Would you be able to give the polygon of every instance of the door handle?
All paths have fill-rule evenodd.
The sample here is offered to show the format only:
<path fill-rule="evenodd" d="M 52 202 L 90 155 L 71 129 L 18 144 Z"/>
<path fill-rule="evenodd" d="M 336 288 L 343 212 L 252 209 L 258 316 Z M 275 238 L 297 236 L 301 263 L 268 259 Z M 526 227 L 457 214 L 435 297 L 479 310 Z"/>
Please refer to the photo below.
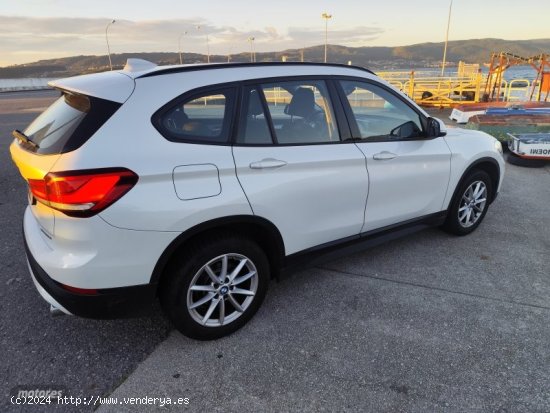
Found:
<path fill-rule="evenodd" d="M 250 168 L 253 169 L 273 169 L 282 167 L 288 164 L 284 161 L 271 158 L 267 158 L 260 161 L 250 163 Z"/>
<path fill-rule="evenodd" d="M 384 151 L 373 155 L 373 159 L 376 160 L 390 160 L 396 158 L 398 155 L 395 154 L 387 151 Z"/>

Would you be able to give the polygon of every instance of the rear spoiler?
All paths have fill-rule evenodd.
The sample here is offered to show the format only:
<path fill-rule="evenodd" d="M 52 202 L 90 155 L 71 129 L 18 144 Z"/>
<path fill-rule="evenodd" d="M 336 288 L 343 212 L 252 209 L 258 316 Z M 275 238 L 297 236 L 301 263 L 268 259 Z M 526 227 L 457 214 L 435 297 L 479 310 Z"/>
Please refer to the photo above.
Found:
<path fill-rule="evenodd" d="M 48 82 L 49 86 L 62 92 L 66 91 L 91 96 L 110 101 L 120 103 L 124 103 L 131 95 L 135 87 L 135 83 L 134 79 L 123 72 L 119 71 L 111 71 L 99 73 L 65 78 Z"/>

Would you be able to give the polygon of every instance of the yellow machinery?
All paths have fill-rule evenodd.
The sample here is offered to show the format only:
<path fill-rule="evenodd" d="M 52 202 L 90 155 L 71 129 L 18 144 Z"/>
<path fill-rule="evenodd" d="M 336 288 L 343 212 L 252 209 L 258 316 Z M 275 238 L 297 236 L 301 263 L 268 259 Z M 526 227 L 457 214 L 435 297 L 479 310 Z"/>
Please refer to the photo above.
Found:
<path fill-rule="evenodd" d="M 465 104 L 496 101 L 514 102 L 525 101 L 548 101 L 550 97 L 550 62 L 546 54 L 526 58 L 505 52 L 492 53 L 488 76 L 484 75 L 479 68 L 479 65 L 460 63 L 455 74 L 446 76 L 437 76 L 430 72 L 379 72 L 378 75 L 411 97 L 420 105 L 438 107 L 450 107 L 459 104 Z M 532 81 L 525 79 L 515 79 L 507 81 L 503 76 L 505 70 L 514 65 L 531 65 L 536 71 L 538 76 Z"/>

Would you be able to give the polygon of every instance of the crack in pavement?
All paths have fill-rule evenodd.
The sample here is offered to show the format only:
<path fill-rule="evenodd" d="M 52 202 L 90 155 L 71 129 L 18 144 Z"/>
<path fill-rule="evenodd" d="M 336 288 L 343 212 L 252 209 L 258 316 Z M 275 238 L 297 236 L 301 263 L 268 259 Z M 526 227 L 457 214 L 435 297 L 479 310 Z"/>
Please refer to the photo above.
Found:
<path fill-rule="evenodd" d="M 475 298 L 488 300 L 503 303 L 539 309 L 546 310 L 550 310 L 550 307 L 511 300 L 508 300 L 499 298 L 453 290 L 444 288 L 404 281 L 383 277 L 356 273 L 324 267 L 315 266 L 315 268 L 339 274 L 346 276 L 366 278 L 398 284 L 412 286 L 425 289 L 454 294 Z"/>

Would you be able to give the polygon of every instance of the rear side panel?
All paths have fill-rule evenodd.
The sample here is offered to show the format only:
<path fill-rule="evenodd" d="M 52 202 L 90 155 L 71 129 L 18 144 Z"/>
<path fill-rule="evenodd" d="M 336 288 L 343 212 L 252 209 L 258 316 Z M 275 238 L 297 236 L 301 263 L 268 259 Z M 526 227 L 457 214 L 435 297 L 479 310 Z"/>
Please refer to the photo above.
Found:
<path fill-rule="evenodd" d="M 235 166 L 230 145 L 202 145 L 168 141 L 156 130 L 151 121 L 151 116 L 166 103 L 192 86 L 191 80 L 182 87 L 181 75 L 179 80 L 172 78 L 173 82 L 165 83 L 158 78 L 140 80 L 131 97 L 101 129 L 84 145 L 75 152 L 62 155 L 55 166 L 55 171 L 116 167 L 128 168 L 139 176 L 139 182 L 118 201 L 98 215 L 114 227 L 136 230 L 165 231 L 181 232 L 202 222 L 225 216 L 253 214 L 236 176 Z M 198 189 L 194 180 L 198 175 L 206 184 Z M 205 80 L 202 73 L 200 79 Z"/>

